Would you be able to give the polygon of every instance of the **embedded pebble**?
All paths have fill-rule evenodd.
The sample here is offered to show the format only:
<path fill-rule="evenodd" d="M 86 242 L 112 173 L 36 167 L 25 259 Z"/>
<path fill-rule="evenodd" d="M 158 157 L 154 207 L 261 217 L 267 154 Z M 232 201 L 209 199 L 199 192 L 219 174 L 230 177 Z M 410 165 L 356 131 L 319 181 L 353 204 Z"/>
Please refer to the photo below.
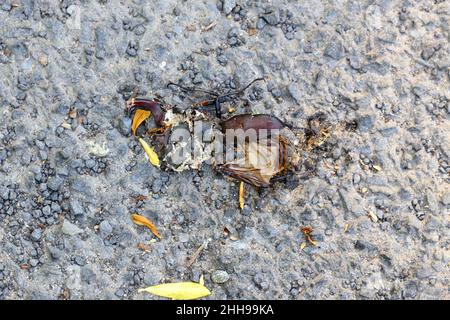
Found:
<path fill-rule="evenodd" d="M 230 278 L 229 274 L 226 271 L 222 270 L 214 270 L 211 275 L 211 279 L 214 283 L 221 284 L 222 284 L 228 281 Z"/>

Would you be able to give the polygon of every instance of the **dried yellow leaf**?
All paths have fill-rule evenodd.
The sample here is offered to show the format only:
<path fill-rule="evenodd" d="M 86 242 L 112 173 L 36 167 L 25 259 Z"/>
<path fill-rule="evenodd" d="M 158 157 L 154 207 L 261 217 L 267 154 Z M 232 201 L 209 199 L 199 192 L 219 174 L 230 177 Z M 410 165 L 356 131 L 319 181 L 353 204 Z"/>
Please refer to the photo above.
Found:
<path fill-rule="evenodd" d="M 371 222 L 376 222 L 378 221 L 378 217 L 371 211 L 368 212 L 368 217 L 373 221 Z"/>
<path fill-rule="evenodd" d="M 204 286 L 204 277 L 202 273 L 199 280 L 199 284 Z"/>
<path fill-rule="evenodd" d="M 381 166 L 377 165 L 373 165 L 372 167 L 377 171 L 381 171 L 382 170 Z"/>
<path fill-rule="evenodd" d="M 203 285 L 195 282 L 181 282 L 177 283 L 170 283 L 153 286 L 141 289 L 137 292 L 146 292 L 151 294 L 176 300 L 189 300 L 196 299 L 208 296 L 211 294 L 210 290 Z"/>
<path fill-rule="evenodd" d="M 344 233 L 348 232 L 350 226 L 347 222 L 344 226 Z"/>
<path fill-rule="evenodd" d="M 306 247 L 306 243 L 304 242 L 302 242 L 300 246 L 300 250 L 302 250 Z"/>
<path fill-rule="evenodd" d="M 158 167 L 160 166 L 160 163 L 158 155 L 156 153 L 153 148 L 148 145 L 146 141 L 141 138 L 139 138 L 139 141 L 144 149 L 144 150 L 146 153 L 151 164 Z"/>
<path fill-rule="evenodd" d="M 131 128 L 134 136 L 135 134 L 136 136 L 136 131 L 137 129 L 145 120 L 151 116 L 151 112 L 146 110 L 138 109 L 137 109 L 134 115 Z"/>
<path fill-rule="evenodd" d="M 244 205 L 244 182 L 240 182 L 239 195 L 239 203 L 240 209 L 243 209 Z"/>
<path fill-rule="evenodd" d="M 132 214 L 131 217 L 132 217 L 132 221 L 136 224 L 145 226 L 149 228 L 154 235 L 160 239 L 161 238 L 156 228 L 152 222 L 145 217 L 141 215 L 137 214 Z"/>

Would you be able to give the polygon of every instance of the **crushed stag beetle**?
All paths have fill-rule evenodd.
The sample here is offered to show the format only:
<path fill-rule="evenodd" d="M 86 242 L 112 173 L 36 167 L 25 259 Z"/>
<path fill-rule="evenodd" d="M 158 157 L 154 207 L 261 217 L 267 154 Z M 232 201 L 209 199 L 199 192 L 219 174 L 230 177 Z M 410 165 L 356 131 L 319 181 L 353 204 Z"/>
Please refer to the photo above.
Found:
<path fill-rule="evenodd" d="M 167 87 L 174 87 L 185 93 L 201 92 L 208 98 L 195 102 L 186 108 L 165 104 L 157 99 L 148 99 L 132 97 L 127 103 L 127 112 L 132 118 L 132 132 L 142 145 L 151 163 L 164 170 L 168 169 L 179 172 L 192 169 L 199 170 L 203 163 L 211 165 L 218 171 L 241 182 L 239 196 L 239 207 L 244 207 L 243 182 L 258 187 L 269 187 L 276 181 L 282 180 L 294 171 L 299 169 L 302 151 L 308 151 L 322 144 L 330 136 L 329 127 L 324 116 L 319 114 L 310 119 L 308 128 L 302 129 L 286 123 L 274 116 L 265 114 L 240 114 L 225 118 L 222 113 L 222 104 L 229 101 L 234 96 L 241 94 L 255 82 L 265 80 L 257 78 L 241 90 L 222 94 L 203 89 L 185 87 L 174 83 L 169 83 Z M 154 149 L 146 142 L 145 137 L 152 137 Z"/>

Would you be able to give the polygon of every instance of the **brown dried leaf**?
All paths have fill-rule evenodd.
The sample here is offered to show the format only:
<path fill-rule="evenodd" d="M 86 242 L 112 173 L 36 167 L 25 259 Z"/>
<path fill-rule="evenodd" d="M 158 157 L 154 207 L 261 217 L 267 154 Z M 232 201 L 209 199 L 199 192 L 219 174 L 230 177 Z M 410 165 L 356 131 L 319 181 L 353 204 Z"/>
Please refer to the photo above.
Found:
<path fill-rule="evenodd" d="M 306 235 L 312 233 L 313 229 L 310 227 L 301 227 L 301 231 Z"/>
<path fill-rule="evenodd" d="M 73 119 L 77 117 L 77 111 L 76 109 L 72 109 L 69 113 L 69 117 Z"/>
<path fill-rule="evenodd" d="M 302 231 L 307 241 L 311 244 L 315 246 L 317 245 L 317 243 L 311 236 L 311 234 L 313 230 L 311 227 L 301 227 L 301 231 Z"/>
<path fill-rule="evenodd" d="M 155 236 L 160 239 L 161 238 L 156 228 L 152 222 L 151 222 L 145 217 L 141 215 L 137 214 L 132 214 L 131 217 L 132 217 L 132 221 L 136 224 L 141 225 L 148 227 Z"/>
<path fill-rule="evenodd" d="M 255 28 L 249 28 L 247 31 L 247 32 L 249 36 L 253 36 L 257 34 L 257 29 Z"/>
<path fill-rule="evenodd" d="M 136 131 L 137 129 L 145 120 L 151 116 L 151 112 L 146 110 L 138 109 L 137 109 L 134 115 L 131 128 L 134 136 L 135 134 L 136 136 Z"/>
<path fill-rule="evenodd" d="M 133 198 L 136 202 L 137 202 L 146 200 L 148 197 L 144 195 L 139 195 Z"/>
<path fill-rule="evenodd" d="M 68 288 L 64 288 L 59 296 L 59 298 L 63 300 L 67 300 L 70 299 L 70 290 Z"/>
<path fill-rule="evenodd" d="M 188 31 L 193 32 L 197 30 L 195 29 L 197 29 L 195 24 L 191 24 L 187 26 L 186 29 Z"/>
<path fill-rule="evenodd" d="M 150 252 L 150 247 L 147 245 L 143 243 L 138 243 L 137 245 L 138 249 L 139 249 L 145 252 Z"/>

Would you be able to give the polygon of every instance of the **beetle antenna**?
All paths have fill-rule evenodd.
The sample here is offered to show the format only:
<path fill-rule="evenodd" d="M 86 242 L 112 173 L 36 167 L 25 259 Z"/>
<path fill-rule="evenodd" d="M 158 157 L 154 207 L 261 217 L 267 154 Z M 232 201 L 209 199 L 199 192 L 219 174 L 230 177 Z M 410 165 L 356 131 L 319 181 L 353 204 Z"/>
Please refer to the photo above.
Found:
<path fill-rule="evenodd" d="M 216 97 L 220 95 L 216 93 L 205 89 L 200 88 L 186 87 L 183 86 L 179 84 L 171 82 L 170 81 L 166 87 L 175 86 L 183 90 L 183 91 L 192 92 L 202 92 Z"/>
<path fill-rule="evenodd" d="M 254 83 L 258 81 L 263 81 L 266 79 L 262 78 L 256 78 L 248 84 L 243 88 L 236 91 L 230 92 L 219 96 L 222 97 L 227 97 L 229 96 L 241 94 L 243 92 L 247 89 Z"/>

